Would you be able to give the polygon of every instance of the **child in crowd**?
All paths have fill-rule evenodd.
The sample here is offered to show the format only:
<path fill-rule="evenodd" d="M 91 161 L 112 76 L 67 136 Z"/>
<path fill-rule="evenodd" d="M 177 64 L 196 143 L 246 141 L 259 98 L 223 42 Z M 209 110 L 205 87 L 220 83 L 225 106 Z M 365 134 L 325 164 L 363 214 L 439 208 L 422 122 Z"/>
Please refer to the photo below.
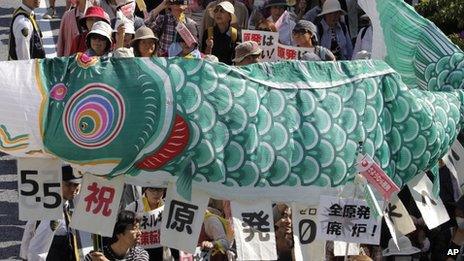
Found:
<path fill-rule="evenodd" d="M 104 56 L 108 55 L 111 49 L 112 44 L 112 40 L 111 33 L 112 35 L 112 30 L 111 26 L 107 23 L 103 21 L 99 21 L 93 24 L 92 29 L 87 35 L 86 39 L 86 43 L 88 48 L 86 52 L 87 56 Z"/>
<path fill-rule="evenodd" d="M 132 42 L 133 52 L 134 50 L 134 55 L 137 57 L 149 57 L 156 56 L 156 52 L 158 44 L 158 39 L 150 28 L 144 26 L 140 28 L 135 32 L 135 37 Z"/>
<path fill-rule="evenodd" d="M 97 6 L 92 6 L 87 9 L 84 17 L 79 20 L 79 25 L 81 29 L 79 34 L 76 38 L 71 48 L 71 53 L 81 52 L 85 52 L 88 48 L 86 44 L 87 35 L 93 26 L 95 22 L 101 21 L 106 23 L 110 26 L 110 21 L 108 16 L 102 8 Z"/>

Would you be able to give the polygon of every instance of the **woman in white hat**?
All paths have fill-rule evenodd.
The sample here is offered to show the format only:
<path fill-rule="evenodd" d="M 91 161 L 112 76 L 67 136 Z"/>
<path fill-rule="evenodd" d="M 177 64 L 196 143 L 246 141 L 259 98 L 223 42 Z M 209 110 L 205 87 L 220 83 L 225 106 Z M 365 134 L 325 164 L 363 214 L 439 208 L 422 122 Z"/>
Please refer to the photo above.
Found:
<path fill-rule="evenodd" d="M 332 51 L 335 56 L 337 60 L 350 60 L 352 56 L 353 48 L 349 31 L 346 25 L 340 21 L 342 15 L 346 14 L 344 10 L 342 9 L 338 0 L 326 0 L 323 5 L 322 12 L 317 16 L 322 17 L 319 24 L 317 24 L 320 42 L 320 45 L 327 48 Z"/>
<path fill-rule="evenodd" d="M 212 9 L 208 10 L 209 15 L 214 19 L 214 26 L 207 29 L 203 35 L 202 47 L 203 47 L 202 51 L 206 54 L 212 54 L 218 57 L 219 61 L 231 65 L 238 36 L 238 31 L 230 25 L 235 23 L 236 19 L 234 6 L 229 1 L 223 1 L 218 4 Z"/>
<path fill-rule="evenodd" d="M 87 49 L 86 54 L 89 56 L 103 56 L 108 55 L 111 49 L 112 43 L 112 37 L 111 39 L 112 30 L 111 26 L 107 23 L 102 21 L 99 21 L 94 23 L 91 30 L 88 34 L 86 38 Z"/>
<path fill-rule="evenodd" d="M 158 43 L 158 39 L 150 28 L 143 26 L 138 29 L 137 29 L 135 33 L 135 37 L 132 42 L 132 46 L 134 51 L 134 55 L 137 57 L 149 57 L 156 56 L 157 49 Z"/>

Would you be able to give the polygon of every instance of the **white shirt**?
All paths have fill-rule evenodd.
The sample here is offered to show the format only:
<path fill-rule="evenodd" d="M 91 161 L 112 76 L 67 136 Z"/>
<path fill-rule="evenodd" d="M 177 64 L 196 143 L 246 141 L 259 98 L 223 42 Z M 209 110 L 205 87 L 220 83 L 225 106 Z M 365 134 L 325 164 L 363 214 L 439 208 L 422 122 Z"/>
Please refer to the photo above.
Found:
<path fill-rule="evenodd" d="M 282 22 L 281 25 L 278 30 L 280 43 L 290 46 L 292 46 L 292 31 L 296 24 L 291 17 L 290 12 Z M 272 16 L 270 16 L 266 19 L 273 22 L 278 22 L 273 20 Z"/>
<path fill-rule="evenodd" d="M 358 34 L 353 52 L 352 59 L 358 59 L 358 53 L 363 50 L 368 52 L 370 54 L 372 51 L 372 46 L 373 30 L 372 26 L 369 26 L 369 27 L 361 29 L 359 33 Z M 366 30 L 363 37 L 361 39 L 362 33 L 363 35 L 364 30 Z"/>
<path fill-rule="evenodd" d="M 29 19 L 23 15 L 18 15 L 14 21 L 12 28 L 13 34 L 15 39 L 16 49 L 15 49 L 18 60 L 26 60 L 31 59 L 30 54 L 30 40 L 34 30 L 32 23 Z M 33 10 L 26 6 L 27 5 L 22 4 L 21 7 L 27 12 L 33 16 Z M 26 32 L 28 34 L 25 36 Z"/>

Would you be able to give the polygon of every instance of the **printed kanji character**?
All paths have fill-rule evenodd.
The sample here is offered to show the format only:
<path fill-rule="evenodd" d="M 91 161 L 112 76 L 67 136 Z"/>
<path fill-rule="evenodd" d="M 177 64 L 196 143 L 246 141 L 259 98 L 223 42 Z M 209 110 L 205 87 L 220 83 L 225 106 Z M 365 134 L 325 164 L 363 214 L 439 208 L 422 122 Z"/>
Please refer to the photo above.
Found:
<path fill-rule="evenodd" d="M 342 207 L 338 204 L 333 204 L 329 209 L 330 211 L 328 215 L 331 216 L 342 216 Z"/>
<path fill-rule="evenodd" d="M 142 232 L 140 239 L 141 240 L 140 243 L 142 245 L 148 245 L 149 243 L 149 233 L 147 232 Z"/>
<path fill-rule="evenodd" d="M 257 42 L 260 46 L 261 44 L 262 38 L 261 34 L 259 34 L 255 33 L 251 35 L 251 40 Z"/>
<path fill-rule="evenodd" d="M 99 213 L 101 209 L 104 216 L 111 216 L 112 211 L 109 207 L 112 202 L 114 198 L 115 193 L 115 189 L 110 187 L 103 186 L 99 188 L 97 183 L 93 182 L 92 184 L 87 187 L 87 189 L 92 192 L 87 196 L 83 199 L 87 202 L 86 208 L 86 212 L 90 212 L 93 203 L 97 204 L 95 208 L 91 211 L 95 214 Z"/>
<path fill-rule="evenodd" d="M 285 51 L 286 49 L 279 46 L 278 49 L 278 54 L 277 54 L 279 58 L 284 59 L 285 59 Z"/>
<path fill-rule="evenodd" d="M 188 234 L 192 234 L 192 230 L 191 225 L 193 224 L 195 212 L 198 208 L 198 206 L 190 204 L 175 200 L 172 200 L 170 206 L 168 215 L 168 219 L 166 224 L 166 228 L 175 229 L 179 232 L 183 232 L 185 228 Z"/>
<path fill-rule="evenodd" d="M 297 54 L 296 50 L 291 49 L 287 49 L 285 53 L 285 58 L 289 60 L 293 60 L 297 58 Z"/>
<path fill-rule="evenodd" d="M 342 231 L 342 224 L 338 222 L 334 221 L 332 222 L 328 222 L 327 230 L 326 233 L 329 234 L 341 235 Z"/>
<path fill-rule="evenodd" d="M 360 237 L 358 236 L 362 233 L 366 233 L 367 229 L 367 224 L 356 224 L 352 227 L 352 231 L 351 236 L 354 237 Z"/>
<path fill-rule="evenodd" d="M 272 46 L 274 43 L 274 37 L 271 35 L 267 36 L 263 41 L 263 46 Z"/>
<path fill-rule="evenodd" d="M 248 235 L 245 239 L 246 243 L 247 242 L 251 241 L 254 237 L 255 232 L 259 233 L 259 241 L 267 241 L 270 239 L 270 235 L 265 232 L 270 232 L 270 222 L 268 221 L 269 215 L 263 213 L 265 212 L 261 210 L 259 213 L 255 212 L 246 212 L 242 213 L 242 217 L 243 221 L 242 224 L 244 233 L 248 233 Z"/>
<path fill-rule="evenodd" d="M 357 206 L 355 205 L 345 205 L 343 209 L 343 217 L 352 218 L 356 216 L 357 208 Z"/>
<path fill-rule="evenodd" d="M 244 33 L 244 39 L 242 40 L 246 41 L 250 41 L 251 35 L 250 33 Z"/>
<path fill-rule="evenodd" d="M 370 217 L 370 208 L 367 206 L 358 206 L 357 213 L 358 218 L 360 218 L 369 219 Z"/>

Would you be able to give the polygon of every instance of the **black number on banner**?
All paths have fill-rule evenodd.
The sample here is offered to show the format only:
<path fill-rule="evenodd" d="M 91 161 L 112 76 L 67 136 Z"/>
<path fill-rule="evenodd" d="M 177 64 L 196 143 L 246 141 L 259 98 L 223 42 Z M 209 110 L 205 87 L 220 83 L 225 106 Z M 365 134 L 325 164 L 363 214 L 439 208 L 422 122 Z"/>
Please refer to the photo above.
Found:
<path fill-rule="evenodd" d="M 50 191 L 48 190 L 52 187 L 60 187 L 60 184 L 58 183 L 45 183 L 44 185 L 43 183 L 44 189 L 44 197 L 51 197 L 55 198 L 55 203 L 49 204 L 44 202 L 44 204 L 43 204 L 45 208 L 55 208 L 61 205 L 61 198 L 60 194 L 56 192 Z"/>
<path fill-rule="evenodd" d="M 309 244 L 313 242 L 316 236 L 316 224 L 313 220 L 307 219 L 302 219 L 299 223 L 299 233 L 300 243 L 303 244 Z"/>
<path fill-rule="evenodd" d="M 32 188 L 30 191 L 20 190 L 21 195 L 27 196 L 31 196 L 36 194 L 37 193 L 39 189 L 39 185 L 38 184 L 35 180 L 29 179 L 27 179 L 27 175 L 37 175 L 38 173 L 37 171 L 29 170 L 22 170 L 20 174 L 21 178 L 21 182 L 24 186 L 24 184 L 29 184 L 33 187 Z"/>

